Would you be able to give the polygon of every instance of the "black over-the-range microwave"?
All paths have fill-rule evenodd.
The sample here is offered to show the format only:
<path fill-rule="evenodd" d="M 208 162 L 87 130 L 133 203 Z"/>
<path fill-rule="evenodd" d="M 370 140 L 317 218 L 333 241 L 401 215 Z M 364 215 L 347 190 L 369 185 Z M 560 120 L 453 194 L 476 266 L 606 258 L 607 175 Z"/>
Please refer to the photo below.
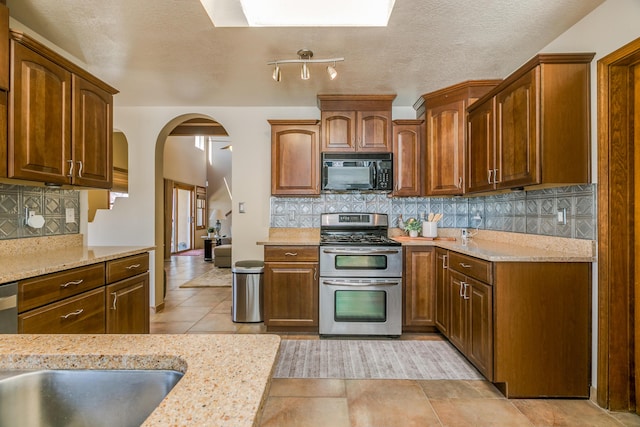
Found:
<path fill-rule="evenodd" d="M 393 164 L 392 153 L 322 153 L 322 192 L 354 191 L 368 191 L 391 192 L 393 188 Z"/>

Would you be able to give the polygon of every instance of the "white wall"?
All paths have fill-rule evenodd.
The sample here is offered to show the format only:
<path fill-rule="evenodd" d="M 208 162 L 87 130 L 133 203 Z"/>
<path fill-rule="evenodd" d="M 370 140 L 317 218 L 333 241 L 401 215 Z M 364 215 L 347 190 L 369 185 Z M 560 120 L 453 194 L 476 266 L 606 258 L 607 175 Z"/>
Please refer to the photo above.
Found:
<path fill-rule="evenodd" d="M 592 174 L 593 182 L 598 182 L 597 171 L 597 61 L 619 48 L 640 37 L 640 0 L 608 0 L 579 22 L 543 49 L 544 53 L 561 52 L 595 52 L 595 56 L 591 66 L 591 124 Z M 593 263 L 592 273 L 592 385 L 597 388 L 597 357 L 598 327 L 598 286 L 597 263 Z"/>
<path fill-rule="evenodd" d="M 205 187 L 206 178 L 206 152 L 195 147 L 195 137 L 191 136 L 168 136 L 164 149 L 164 178 L 170 179 L 182 183 Z"/>

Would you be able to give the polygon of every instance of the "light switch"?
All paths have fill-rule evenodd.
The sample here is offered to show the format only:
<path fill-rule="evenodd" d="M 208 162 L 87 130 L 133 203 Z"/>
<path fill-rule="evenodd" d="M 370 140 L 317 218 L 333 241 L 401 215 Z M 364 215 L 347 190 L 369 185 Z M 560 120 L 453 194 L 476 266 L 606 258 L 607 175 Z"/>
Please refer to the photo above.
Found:
<path fill-rule="evenodd" d="M 245 213 L 245 203 L 243 202 L 239 202 L 238 207 L 239 214 L 240 213 Z"/>
<path fill-rule="evenodd" d="M 558 224 L 565 225 L 566 225 L 566 208 L 562 208 L 557 210 L 557 218 Z"/>
<path fill-rule="evenodd" d="M 65 213 L 65 219 L 66 223 L 74 223 L 75 221 L 75 212 L 73 208 L 66 208 Z"/>

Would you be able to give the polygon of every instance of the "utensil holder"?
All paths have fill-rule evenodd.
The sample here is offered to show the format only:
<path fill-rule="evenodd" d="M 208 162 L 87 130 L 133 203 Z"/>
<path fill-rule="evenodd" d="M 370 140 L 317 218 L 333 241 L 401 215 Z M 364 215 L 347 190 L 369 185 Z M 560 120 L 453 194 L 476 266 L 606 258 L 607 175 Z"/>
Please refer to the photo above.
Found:
<path fill-rule="evenodd" d="M 430 222 L 426 221 L 422 223 L 422 236 L 425 237 L 430 237 L 434 238 L 437 237 L 437 222 Z"/>

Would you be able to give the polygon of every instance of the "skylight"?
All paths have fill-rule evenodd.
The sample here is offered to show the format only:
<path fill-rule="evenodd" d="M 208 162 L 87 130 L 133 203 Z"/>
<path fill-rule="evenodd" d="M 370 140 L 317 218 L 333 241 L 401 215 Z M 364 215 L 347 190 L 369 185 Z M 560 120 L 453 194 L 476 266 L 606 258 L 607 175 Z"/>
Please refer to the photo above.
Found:
<path fill-rule="evenodd" d="M 263 27 L 356 27 L 362 26 L 377 27 L 386 27 L 396 0 L 200 0 L 216 27 L 240 27 L 244 26 Z"/>

